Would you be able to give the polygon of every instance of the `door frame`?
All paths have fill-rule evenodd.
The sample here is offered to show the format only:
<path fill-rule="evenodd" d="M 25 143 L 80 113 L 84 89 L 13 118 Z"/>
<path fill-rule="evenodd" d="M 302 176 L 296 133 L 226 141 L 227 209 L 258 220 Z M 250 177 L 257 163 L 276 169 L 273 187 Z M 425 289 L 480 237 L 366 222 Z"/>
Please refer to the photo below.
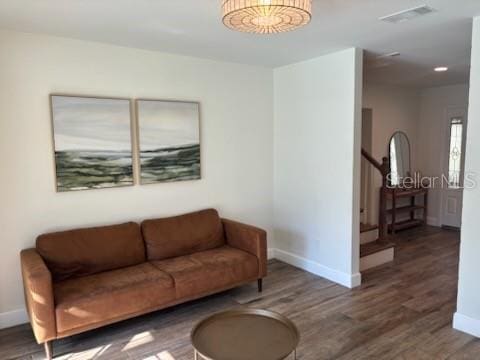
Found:
<path fill-rule="evenodd" d="M 463 119 L 462 148 L 461 171 L 461 182 L 463 185 L 464 178 L 466 145 L 468 126 L 468 105 L 450 105 L 445 108 L 444 115 L 443 128 L 444 132 L 443 147 L 441 158 L 442 163 L 441 164 L 442 174 L 448 177 L 449 159 L 451 118 L 454 116 L 453 113 L 457 112 L 464 114 Z M 440 202 L 440 211 L 438 221 L 438 225 L 448 227 L 448 225 L 444 225 L 444 214 L 447 191 L 449 191 L 442 186 L 440 190 L 441 191 Z M 463 206 L 463 188 L 462 190 L 462 208 Z M 461 217 L 460 222 L 461 224 Z"/>

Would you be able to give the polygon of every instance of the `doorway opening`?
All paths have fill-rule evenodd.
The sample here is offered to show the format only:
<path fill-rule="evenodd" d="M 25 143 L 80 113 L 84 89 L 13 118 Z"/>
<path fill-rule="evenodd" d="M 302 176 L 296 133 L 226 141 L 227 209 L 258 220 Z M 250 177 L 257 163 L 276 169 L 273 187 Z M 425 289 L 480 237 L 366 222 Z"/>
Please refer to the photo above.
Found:
<path fill-rule="evenodd" d="M 453 230 L 456 234 L 451 237 L 458 240 L 461 226 L 463 190 L 473 180 L 464 172 L 466 136 L 468 129 L 469 68 L 452 84 L 452 78 L 423 67 L 425 74 L 421 78 L 410 79 L 408 69 L 418 73 L 422 67 L 405 63 L 399 55 L 386 66 L 378 67 L 376 61 L 379 55 L 366 51 L 365 58 L 362 122 L 362 150 L 360 212 L 360 272 L 394 261 L 396 252 L 403 241 L 413 241 L 417 238 L 425 239 L 425 233 L 435 234 Z"/>

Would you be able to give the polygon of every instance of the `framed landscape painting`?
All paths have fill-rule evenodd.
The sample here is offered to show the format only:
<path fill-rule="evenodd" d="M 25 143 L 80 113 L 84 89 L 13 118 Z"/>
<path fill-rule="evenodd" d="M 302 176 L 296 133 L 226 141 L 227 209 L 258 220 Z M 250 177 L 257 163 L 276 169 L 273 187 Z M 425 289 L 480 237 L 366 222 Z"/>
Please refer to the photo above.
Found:
<path fill-rule="evenodd" d="M 199 103 L 193 102 L 150 100 L 137 100 L 136 104 L 137 112 L 139 155 L 140 153 L 140 180 L 142 184 L 191 180 L 201 179 L 200 142 L 200 126 Z"/>
<path fill-rule="evenodd" d="M 62 95 L 51 95 L 51 102 L 56 172 L 56 185 L 59 192 L 67 191 L 106 188 L 133 185 L 131 126 L 131 116 L 130 99 L 115 99 L 95 97 L 68 96 Z"/>

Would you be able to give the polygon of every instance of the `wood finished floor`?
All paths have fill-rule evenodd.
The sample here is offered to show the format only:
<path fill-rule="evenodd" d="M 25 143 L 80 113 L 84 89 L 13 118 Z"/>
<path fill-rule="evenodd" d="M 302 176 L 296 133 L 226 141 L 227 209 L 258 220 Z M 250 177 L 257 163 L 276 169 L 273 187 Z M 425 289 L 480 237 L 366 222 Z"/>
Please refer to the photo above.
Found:
<path fill-rule="evenodd" d="M 213 313 L 227 309 L 246 306 L 273 310 L 286 315 L 296 323 L 301 334 L 301 341 L 298 350 L 298 360 L 337 359 L 393 359 L 397 360 L 458 359 L 480 359 L 480 340 L 452 329 L 452 317 L 455 310 L 456 299 L 459 233 L 433 228 L 406 231 L 397 238 L 395 262 L 363 273 L 363 286 L 354 290 L 349 290 L 324 279 L 305 272 L 278 261 L 270 261 L 269 266 L 270 273 L 264 284 L 264 293 L 258 294 L 254 284 L 162 311 L 151 314 L 59 341 L 54 342 L 54 353 L 57 359 L 142 359 L 175 360 L 193 359 L 193 351 L 189 339 L 190 330 L 197 321 Z M 43 348 L 35 343 L 29 326 L 24 325 L 0 331 L 0 359 L 43 359 Z"/>

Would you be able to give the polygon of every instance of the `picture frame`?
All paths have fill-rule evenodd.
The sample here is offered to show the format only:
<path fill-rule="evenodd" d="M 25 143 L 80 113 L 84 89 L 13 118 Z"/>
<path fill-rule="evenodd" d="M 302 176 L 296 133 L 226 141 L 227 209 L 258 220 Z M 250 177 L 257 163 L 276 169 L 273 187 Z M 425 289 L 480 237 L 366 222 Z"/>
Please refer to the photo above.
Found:
<path fill-rule="evenodd" d="M 126 98 L 64 94 L 50 94 L 50 101 L 52 128 L 52 137 L 55 165 L 56 192 L 61 192 L 131 186 L 135 184 L 134 178 L 132 120 L 132 101 Z"/>
<path fill-rule="evenodd" d="M 137 146 L 139 173 L 139 180 L 142 185 L 169 182 L 201 180 L 201 149 L 200 126 L 200 102 L 191 101 L 148 99 L 135 99 Z"/>

